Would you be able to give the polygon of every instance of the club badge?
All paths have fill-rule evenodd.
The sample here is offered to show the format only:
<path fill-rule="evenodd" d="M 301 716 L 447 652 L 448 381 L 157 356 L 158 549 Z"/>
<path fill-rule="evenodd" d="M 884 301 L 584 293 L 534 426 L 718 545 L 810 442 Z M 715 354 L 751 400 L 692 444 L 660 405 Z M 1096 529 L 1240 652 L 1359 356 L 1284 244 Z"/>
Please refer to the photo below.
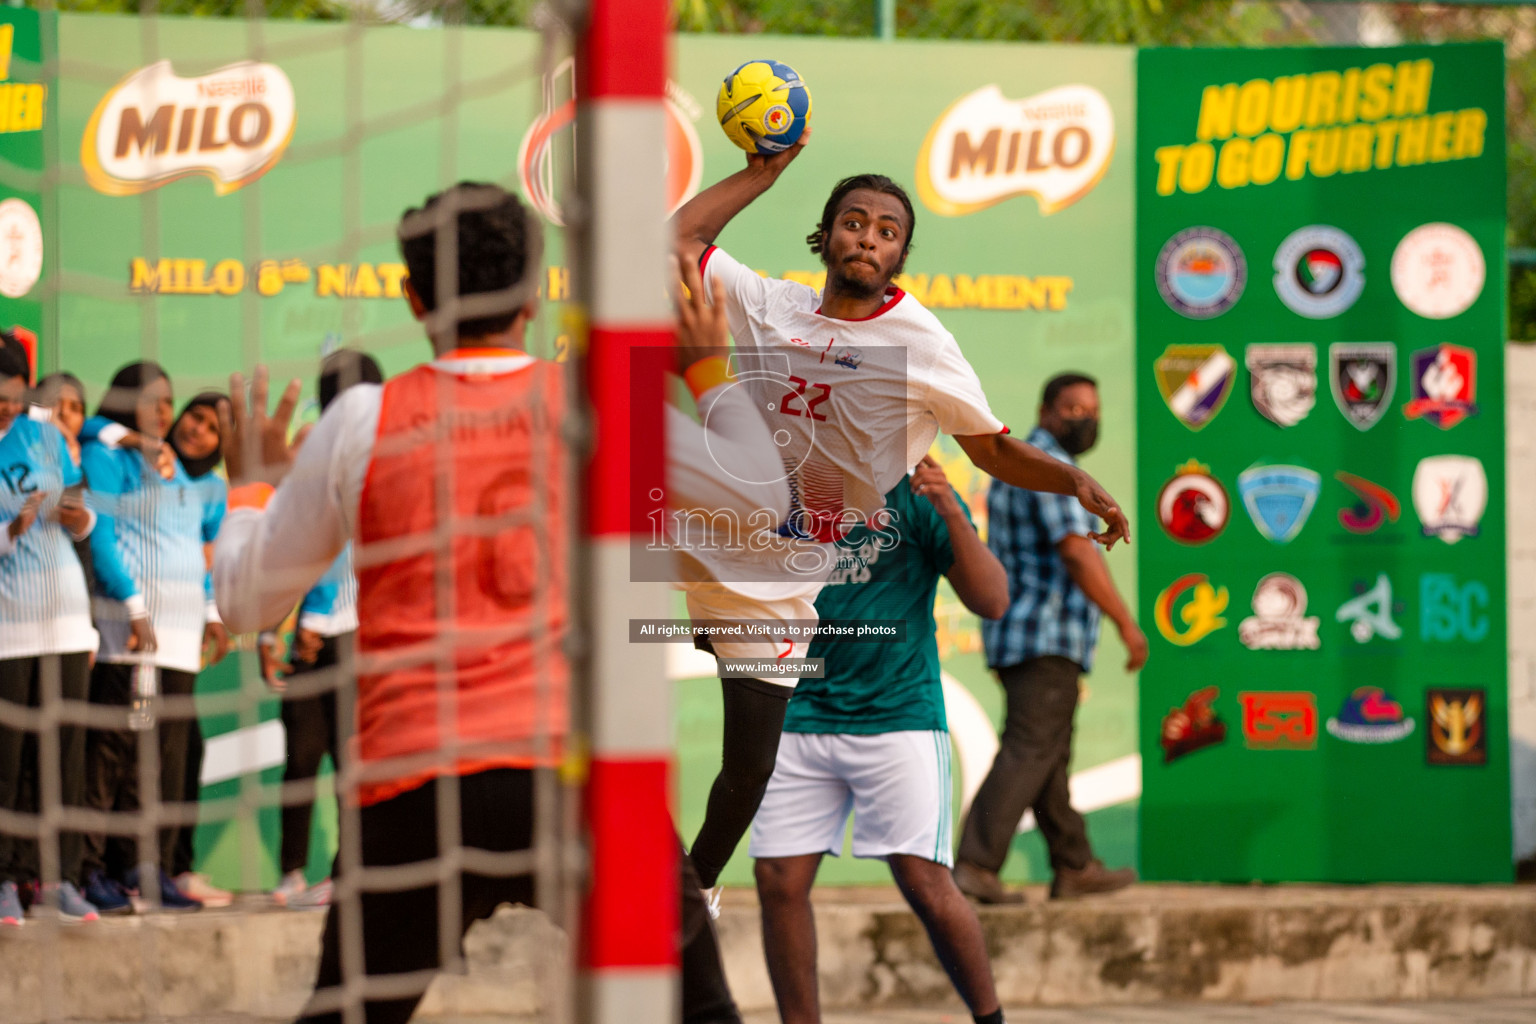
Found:
<path fill-rule="evenodd" d="M 1407 419 L 1422 418 L 1442 429 L 1448 429 L 1478 412 L 1475 404 L 1477 360 L 1475 350 L 1462 346 L 1445 343 L 1414 352 L 1411 358 L 1411 377 L 1412 400 L 1402 409 Z"/>
<path fill-rule="evenodd" d="M 1413 229 L 1398 244 L 1392 258 L 1390 275 L 1395 293 L 1409 310 L 1427 319 L 1446 319 L 1464 313 L 1482 293 L 1486 277 L 1486 264 L 1482 251 L 1474 238 L 1462 228 L 1448 223 L 1429 223 Z"/>
<path fill-rule="evenodd" d="M 1176 475 L 1165 483 L 1158 496 L 1157 511 L 1160 524 L 1167 534 L 1177 542 L 1190 545 L 1205 544 L 1221 534 L 1229 521 L 1230 505 L 1227 493 L 1222 485 L 1209 474 L 1209 467 L 1191 459 L 1176 470 Z"/>
<path fill-rule="evenodd" d="M 1251 397 L 1256 410 L 1266 418 L 1283 428 L 1294 426 L 1309 414 L 1315 403 L 1316 385 L 1316 348 L 1310 344 L 1249 345 L 1245 352 L 1245 362 L 1251 377 Z"/>
<path fill-rule="evenodd" d="M 1484 765 L 1487 759 L 1486 692 L 1479 688 L 1429 688 L 1426 693 L 1426 715 L 1428 722 L 1426 733 L 1426 758 L 1430 765 Z"/>
<path fill-rule="evenodd" d="M 1365 281 L 1363 270 L 1365 262 L 1361 249 L 1349 235 L 1337 228 L 1324 225 L 1313 225 L 1295 230 L 1279 245 L 1274 258 L 1274 286 L 1282 302 L 1295 313 L 1313 319 L 1325 319 L 1337 316 L 1352 306 L 1361 294 Z"/>
<path fill-rule="evenodd" d="M 1160 741 L 1164 754 L 1164 762 L 1168 763 L 1203 748 L 1223 742 L 1226 736 L 1226 726 L 1212 706 L 1219 694 L 1218 687 L 1210 686 L 1192 693 L 1181 708 L 1172 708 L 1162 721 Z"/>
<path fill-rule="evenodd" d="M 1352 492 L 1356 500 L 1354 504 L 1338 511 L 1338 520 L 1345 529 L 1354 534 L 1366 534 L 1373 533 L 1386 523 L 1395 523 L 1400 517 L 1401 506 L 1397 497 L 1384 487 L 1366 479 L 1343 471 L 1337 471 L 1334 477 Z"/>
<path fill-rule="evenodd" d="M 1177 233 L 1165 243 L 1158 255 L 1155 270 L 1156 285 L 1165 302 L 1178 313 L 1191 319 L 1208 319 L 1219 315 L 1232 307 L 1241 296 L 1246 280 L 1246 263 L 1241 249 L 1229 235 L 1211 227 L 1193 227 Z"/>
<path fill-rule="evenodd" d="M 1159 594 L 1154 605 L 1154 619 L 1162 636 L 1172 644 L 1182 647 L 1191 646 L 1227 624 L 1222 614 L 1228 606 L 1229 596 L 1227 587 L 1214 588 L 1203 573 L 1189 573 L 1176 580 Z M 1175 607 L 1180 625 L 1175 625 Z M 1181 600 L 1187 593 L 1189 599 L 1180 604 Z"/>
<path fill-rule="evenodd" d="M 1169 345 L 1155 362 L 1154 369 L 1158 388 L 1169 408 L 1179 420 L 1192 430 L 1200 430 L 1216 416 L 1224 405 L 1232 389 L 1236 367 L 1236 363 L 1221 345 Z"/>
<path fill-rule="evenodd" d="M 1315 694 L 1308 692 L 1243 692 L 1238 695 L 1243 711 L 1243 733 L 1246 747 L 1257 750 L 1309 750 L 1315 748 L 1317 735 L 1317 711 Z"/>
<path fill-rule="evenodd" d="M 1307 596 L 1305 588 L 1297 578 L 1285 573 L 1269 573 L 1258 582 L 1252 601 L 1254 615 L 1242 620 L 1239 625 L 1239 641 L 1250 650 L 1315 650 L 1321 647 L 1318 634 L 1320 617 L 1306 616 Z"/>
<path fill-rule="evenodd" d="M 1239 494 L 1243 503 L 1260 534 L 1275 543 L 1284 544 L 1295 538 L 1303 528 L 1317 500 L 1321 486 L 1319 474 L 1304 467 L 1289 465 L 1256 465 L 1240 474 L 1237 481 Z"/>
<path fill-rule="evenodd" d="M 1337 716 L 1327 719 L 1326 730 L 1336 738 L 1348 742 L 1362 744 L 1383 744 L 1403 740 L 1415 730 L 1415 720 L 1406 715 L 1402 705 L 1381 688 L 1374 686 L 1363 686 L 1354 690 L 1344 701 Z"/>
<path fill-rule="evenodd" d="M 1383 416 L 1391 402 L 1395 387 L 1396 349 L 1392 343 L 1336 343 L 1329 346 L 1330 385 L 1336 403 L 1347 419 L 1360 431 L 1369 430 Z"/>
<path fill-rule="evenodd" d="M 1362 582 L 1355 585 L 1356 595 L 1343 603 L 1336 611 L 1335 622 L 1350 624 L 1350 634 L 1357 643 L 1364 644 L 1379 636 L 1387 640 L 1401 639 L 1402 630 L 1393 617 L 1394 613 L 1401 614 L 1403 607 L 1401 602 L 1394 602 L 1390 579 L 1383 573 L 1379 573 L 1374 585 L 1367 589 Z"/>
<path fill-rule="evenodd" d="M 1430 456 L 1420 461 L 1415 471 L 1412 488 L 1414 506 L 1420 519 L 1423 532 L 1426 536 L 1436 536 L 1447 543 L 1454 544 L 1464 537 L 1475 537 L 1479 531 L 1479 524 L 1487 506 L 1488 488 L 1486 475 L 1481 461 L 1473 457 L 1454 455 Z"/>

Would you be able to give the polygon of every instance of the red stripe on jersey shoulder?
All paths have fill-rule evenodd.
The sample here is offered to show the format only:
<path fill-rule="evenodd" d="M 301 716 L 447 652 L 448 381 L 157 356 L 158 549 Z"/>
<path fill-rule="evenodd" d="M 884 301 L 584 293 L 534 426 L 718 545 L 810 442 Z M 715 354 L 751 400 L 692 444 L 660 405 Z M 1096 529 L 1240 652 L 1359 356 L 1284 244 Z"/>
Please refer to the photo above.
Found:
<path fill-rule="evenodd" d="M 718 246 L 712 244 L 707 246 L 700 256 L 698 263 L 701 277 L 705 271 L 708 262 L 713 253 L 718 249 Z"/>
<path fill-rule="evenodd" d="M 827 317 L 831 319 L 838 319 L 844 322 L 861 322 L 875 319 L 893 308 L 907 294 L 900 288 L 892 285 L 886 292 L 887 300 L 879 309 L 865 317 L 855 318 L 839 318 Z M 818 315 L 826 316 L 819 305 L 815 312 Z"/>

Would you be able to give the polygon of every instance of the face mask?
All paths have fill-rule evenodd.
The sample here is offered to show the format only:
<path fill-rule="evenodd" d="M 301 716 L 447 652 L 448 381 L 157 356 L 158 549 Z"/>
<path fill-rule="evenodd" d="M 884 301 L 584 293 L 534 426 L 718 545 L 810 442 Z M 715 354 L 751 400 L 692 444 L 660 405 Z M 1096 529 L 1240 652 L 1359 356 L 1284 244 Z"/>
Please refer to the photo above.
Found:
<path fill-rule="evenodd" d="M 1097 440 L 1099 422 L 1097 418 L 1061 419 L 1060 432 L 1055 435 L 1065 451 L 1074 456 L 1085 453 L 1093 447 Z"/>

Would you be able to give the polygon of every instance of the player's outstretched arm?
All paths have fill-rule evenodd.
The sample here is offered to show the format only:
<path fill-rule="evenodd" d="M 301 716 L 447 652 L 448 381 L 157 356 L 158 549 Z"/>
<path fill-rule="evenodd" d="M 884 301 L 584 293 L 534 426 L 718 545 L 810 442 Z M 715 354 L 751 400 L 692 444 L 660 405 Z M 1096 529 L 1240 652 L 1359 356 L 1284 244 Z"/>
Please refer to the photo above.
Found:
<path fill-rule="evenodd" d="M 956 435 L 955 439 L 976 467 L 1002 481 L 1024 489 L 1075 496 L 1089 512 L 1105 520 L 1108 525 L 1104 533 L 1089 535 L 1109 549 L 1120 540 L 1131 541 L 1128 520 L 1117 502 L 1085 471 L 1058 460 L 1016 438 L 1002 434 Z"/>
<path fill-rule="evenodd" d="M 785 151 L 769 156 L 754 153 L 747 157 L 747 166 L 704 190 L 679 209 L 672 219 L 679 257 L 695 264 L 728 223 L 754 200 L 768 190 L 809 141 L 812 132 L 808 127 L 798 142 Z"/>

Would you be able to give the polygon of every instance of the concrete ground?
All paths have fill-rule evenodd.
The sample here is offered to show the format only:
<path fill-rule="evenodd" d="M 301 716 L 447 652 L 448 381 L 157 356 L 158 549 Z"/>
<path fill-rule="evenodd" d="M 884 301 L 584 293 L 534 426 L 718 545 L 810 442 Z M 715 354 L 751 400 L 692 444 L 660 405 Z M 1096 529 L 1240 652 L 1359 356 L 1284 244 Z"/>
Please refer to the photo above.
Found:
<path fill-rule="evenodd" d="M 1027 1008 L 1008 1011 L 1009 1024 L 1388 1024 L 1532 1024 L 1536 1019 L 1536 999 L 1413 1003 L 1290 1003 L 1253 1006 L 1178 1004 L 1159 1006 L 1103 1006 L 1079 1008 Z M 824 1015 L 822 1024 L 970 1024 L 971 1018 L 965 1012 L 884 1010 L 865 1013 L 833 1011 Z M 747 1015 L 744 1024 L 779 1024 L 775 1013 L 756 1013 Z"/>

